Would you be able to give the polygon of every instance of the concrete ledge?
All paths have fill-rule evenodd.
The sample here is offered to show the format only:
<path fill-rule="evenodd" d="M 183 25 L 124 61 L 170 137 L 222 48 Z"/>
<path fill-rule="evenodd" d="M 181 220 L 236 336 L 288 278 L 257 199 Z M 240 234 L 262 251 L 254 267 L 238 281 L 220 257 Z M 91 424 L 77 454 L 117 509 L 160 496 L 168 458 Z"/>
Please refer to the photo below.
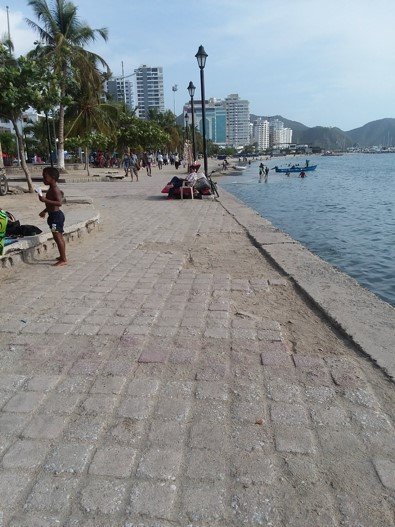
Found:
<path fill-rule="evenodd" d="M 220 203 L 248 233 L 254 243 L 291 279 L 326 316 L 329 320 L 357 345 L 360 350 L 368 356 L 393 379 L 395 378 L 395 309 L 363 287 L 354 279 L 333 267 L 264 219 L 257 213 L 227 192 L 221 189 Z"/>
<path fill-rule="evenodd" d="M 56 245 L 50 232 L 35 236 L 23 238 L 16 242 L 4 248 L 4 253 L 0 258 L 0 268 L 10 268 L 21 262 L 28 262 L 33 260 L 38 256 L 46 252 L 50 249 L 57 246 Z M 90 216 L 65 228 L 64 235 L 67 244 L 76 239 L 80 238 L 85 234 L 89 233 L 96 229 L 100 219 L 99 213 L 94 213 L 90 212 Z"/>

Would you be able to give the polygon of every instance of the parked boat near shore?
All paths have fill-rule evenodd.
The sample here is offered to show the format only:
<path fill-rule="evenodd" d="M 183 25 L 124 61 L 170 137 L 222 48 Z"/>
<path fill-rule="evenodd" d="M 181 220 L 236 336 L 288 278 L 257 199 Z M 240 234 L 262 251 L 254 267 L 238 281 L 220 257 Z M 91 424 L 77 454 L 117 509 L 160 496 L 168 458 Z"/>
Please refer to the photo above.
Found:
<path fill-rule="evenodd" d="M 276 173 L 297 173 L 310 171 L 314 171 L 317 167 L 317 165 L 314 165 L 302 166 L 293 165 L 289 167 L 281 167 L 275 166 L 274 169 Z"/>

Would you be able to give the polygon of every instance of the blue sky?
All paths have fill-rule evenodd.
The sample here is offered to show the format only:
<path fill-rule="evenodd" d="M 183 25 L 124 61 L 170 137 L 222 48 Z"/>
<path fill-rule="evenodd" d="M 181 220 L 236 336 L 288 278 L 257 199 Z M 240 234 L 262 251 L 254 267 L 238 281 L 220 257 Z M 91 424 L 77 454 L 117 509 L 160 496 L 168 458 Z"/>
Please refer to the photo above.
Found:
<path fill-rule="evenodd" d="M 165 103 L 167 108 L 173 109 L 172 85 L 177 85 L 176 112 L 180 113 L 188 97 L 186 87 L 191 79 L 199 89 L 199 70 L 194 56 L 200 44 L 204 44 L 208 57 L 205 71 L 206 97 L 223 98 L 233 92 L 250 101 L 250 112 L 260 115 L 281 115 L 308 125 L 337 126 L 345 130 L 356 128 L 370 121 L 386 117 L 395 117 L 395 69 L 394 65 L 395 35 L 395 0 L 255 0 L 147 0 L 139 2 L 129 0 L 105 2 L 98 0 L 75 0 L 81 18 L 94 28 L 107 27 L 109 31 L 108 43 L 99 42 L 91 48 L 107 60 L 114 74 L 120 74 L 123 60 L 126 74 L 142 64 L 164 67 Z M 0 33 L 5 34 L 7 29 L 5 4 L 9 6 L 11 33 L 18 54 L 26 52 L 36 38 L 23 20 L 34 17 L 25 0 L 5 0 L 0 6 Z"/>

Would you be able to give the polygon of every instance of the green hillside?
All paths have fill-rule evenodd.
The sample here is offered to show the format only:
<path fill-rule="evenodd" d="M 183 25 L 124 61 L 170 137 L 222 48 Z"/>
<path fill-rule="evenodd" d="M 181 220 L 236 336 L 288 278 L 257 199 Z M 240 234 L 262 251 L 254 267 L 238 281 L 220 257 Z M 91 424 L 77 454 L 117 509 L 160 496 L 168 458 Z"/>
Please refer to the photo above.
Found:
<path fill-rule="evenodd" d="M 299 144 L 307 144 L 311 146 L 321 147 L 325 150 L 343 150 L 348 147 L 352 146 L 353 141 L 348 135 L 338 128 L 322 127 L 318 126 L 316 127 L 310 128 L 302 132 L 296 132 L 293 140 Z"/>
<path fill-rule="evenodd" d="M 395 118 L 386 118 L 370 122 L 359 128 L 354 129 L 347 132 L 346 133 L 351 139 L 355 145 L 362 147 L 369 147 L 374 145 L 386 147 L 391 146 L 395 146 Z"/>

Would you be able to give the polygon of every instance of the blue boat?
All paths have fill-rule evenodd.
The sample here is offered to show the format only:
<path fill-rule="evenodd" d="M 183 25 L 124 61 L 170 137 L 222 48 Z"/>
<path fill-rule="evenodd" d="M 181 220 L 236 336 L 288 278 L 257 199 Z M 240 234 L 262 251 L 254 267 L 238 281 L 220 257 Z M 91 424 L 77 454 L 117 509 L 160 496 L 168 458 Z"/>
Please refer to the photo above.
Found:
<path fill-rule="evenodd" d="M 274 169 L 277 173 L 297 173 L 313 171 L 317 168 L 317 165 L 311 165 L 303 166 L 291 165 L 293 166 L 285 167 L 281 167 L 275 166 Z"/>

